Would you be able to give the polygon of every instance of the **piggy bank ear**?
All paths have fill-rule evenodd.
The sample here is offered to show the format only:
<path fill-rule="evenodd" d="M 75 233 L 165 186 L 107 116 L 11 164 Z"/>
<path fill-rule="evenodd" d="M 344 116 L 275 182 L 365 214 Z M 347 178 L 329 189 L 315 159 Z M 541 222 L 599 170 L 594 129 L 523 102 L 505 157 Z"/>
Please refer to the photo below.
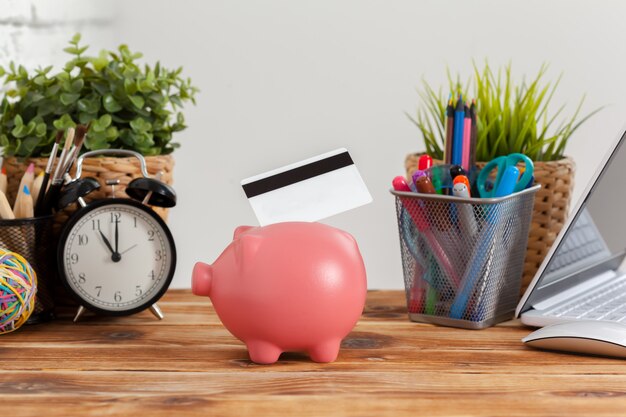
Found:
<path fill-rule="evenodd" d="M 263 240 L 263 237 L 256 235 L 244 235 L 234 242 L 235 256 L 237 264 L 244 267 L 253 260 Z"/>
<path fill-rule="evenodd" d="M 249 230 L 255 228 L 252 226 L 240 226 L 236 228 L 234 232 L 233 240 L 237 239 L 240 235 L 248 231 Z"/>

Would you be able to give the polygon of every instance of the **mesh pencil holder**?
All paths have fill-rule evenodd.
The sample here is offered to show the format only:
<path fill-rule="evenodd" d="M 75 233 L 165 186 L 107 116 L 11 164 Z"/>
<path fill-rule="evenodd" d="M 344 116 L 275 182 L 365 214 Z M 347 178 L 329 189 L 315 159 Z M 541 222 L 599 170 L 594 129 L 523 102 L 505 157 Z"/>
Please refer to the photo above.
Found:
<path fill-rule="evenodd" d="M 396 210 L 399 230 L 403 271 L 410 320 L 473 329 L 482 329 L 511 318 L 518 300 L 535 193 L 541 188 L 537 185 L 526 190 L 505 197 L 482 199 L 474 198 L 468 199 L 432 194 L 421 194 L 391 191 L 396 198 Z"/>
<path fill-rule="evenodd" d="M 35 299 L 35 308 L 27 323 L 33 323 L 50 320 L 54 317 L 54 304 L 53 291 L 56 278 L 56 242 L 53 232 L 54 217 L 50 215 L 33 218 L 9 220 L 0 220 L 0 247 L 22 255 L 29 263 L 37 275 L 37 291 Z"/>

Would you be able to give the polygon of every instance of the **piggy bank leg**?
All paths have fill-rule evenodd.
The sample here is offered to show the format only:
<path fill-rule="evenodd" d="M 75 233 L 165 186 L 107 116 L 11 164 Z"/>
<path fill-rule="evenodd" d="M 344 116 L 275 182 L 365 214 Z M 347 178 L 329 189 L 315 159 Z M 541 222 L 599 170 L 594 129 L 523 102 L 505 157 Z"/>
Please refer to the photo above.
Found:
<path fill-rule="evenodd" d="M 271 364 L 276 362 L 282 352 L 282 350 L 270 343 L 263 341 L 251 341 L 247 342 L 247 346 L 249 353 L 250 359 L 254 362 L 260 364 Z"/>
<path fill-rule="evenodd" d="M 312 347 L 308 352 L 312 360 L 316 362 L 325 363 L 331 362 L 335 361 L 338 355 L 340 347 L 341 340 L 331 340 L 322 342 Z"/>

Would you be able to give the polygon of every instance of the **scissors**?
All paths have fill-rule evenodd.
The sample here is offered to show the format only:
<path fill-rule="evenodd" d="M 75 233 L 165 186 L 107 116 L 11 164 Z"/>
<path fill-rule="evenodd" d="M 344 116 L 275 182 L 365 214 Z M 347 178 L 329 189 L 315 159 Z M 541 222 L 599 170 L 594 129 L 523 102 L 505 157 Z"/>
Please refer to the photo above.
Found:
<path fill-rule="evenodd" d="M 523 163 L 525 167 L 524 171 L 520 178 L 516 180 L 516 182 L 512 192 L 518 192 L 523 190 L 529 185 L 533 178 L 534 172 L 534 166 L 532 160 L 525 155 L 518 153 L 513 153 L 506 156 L 501 156 L 492 160 L 479 172 L 477 180 L 477 186 L 479 193 L 482 198 L 490 198 L 495 196 L 495 192 L 498 188 L 505 172 L 510 167 L 516 167 L 519 163 Z M 486 188 L 488 179 L 496 168 L 497 174 L 493 187 L 489 190 Z"/>

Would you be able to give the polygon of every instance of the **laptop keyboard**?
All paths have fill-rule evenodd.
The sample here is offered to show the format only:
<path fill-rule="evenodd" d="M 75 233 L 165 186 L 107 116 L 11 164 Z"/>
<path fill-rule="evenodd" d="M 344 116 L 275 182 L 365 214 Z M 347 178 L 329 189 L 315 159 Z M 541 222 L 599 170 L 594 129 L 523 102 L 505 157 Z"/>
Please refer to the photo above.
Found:
<path fill-rule="evenodd" d="M 588 294 L 584 296 L 576 298 L 564 304 L 559 305 L 552 309 L 543 312 L 543 316 L 548 316 L 572 319 L 595 320 L 626 322 L 626 275 L 623 275 L 602 285 Z"/>
<path fill-rule="evenodd" d="M 589 215 L 586 211 L 583 211 L 555 255 L 546 272 L 549 273 L 557 270 L 581 260 L 586 259 L 605 250 L 606 246 Z"/>

